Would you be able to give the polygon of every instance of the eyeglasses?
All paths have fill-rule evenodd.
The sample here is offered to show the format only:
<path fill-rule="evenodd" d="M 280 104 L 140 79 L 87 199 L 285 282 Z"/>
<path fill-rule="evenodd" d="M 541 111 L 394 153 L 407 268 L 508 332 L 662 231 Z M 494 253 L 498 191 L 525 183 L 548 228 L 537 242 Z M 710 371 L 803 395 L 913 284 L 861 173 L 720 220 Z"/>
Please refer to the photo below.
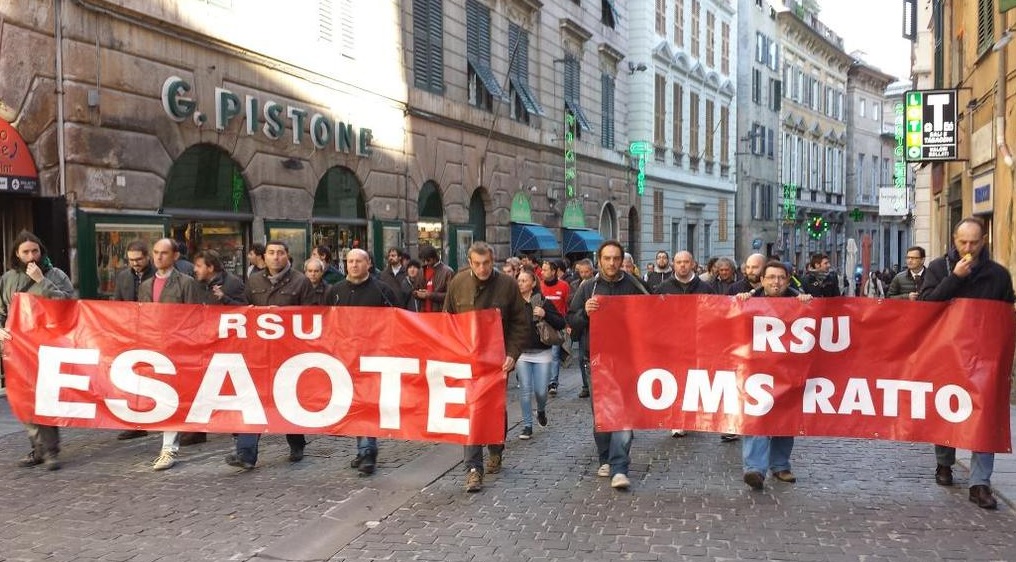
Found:
<path fill-rule="evenodd" d="M 784 281 L 788 279 L 788 277 L 782 275 L 778 276 L 768 275 L 762 278 L 765 280 L 774 281 Z"/>

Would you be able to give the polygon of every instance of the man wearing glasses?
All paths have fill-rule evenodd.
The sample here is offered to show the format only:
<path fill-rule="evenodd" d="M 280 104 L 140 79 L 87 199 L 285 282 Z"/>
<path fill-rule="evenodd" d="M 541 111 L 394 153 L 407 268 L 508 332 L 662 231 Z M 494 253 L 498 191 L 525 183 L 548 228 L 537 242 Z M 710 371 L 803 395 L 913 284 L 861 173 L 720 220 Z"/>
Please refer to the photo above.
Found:
<path fill-rule="evenodd" d="M 774 479 L 787 483 L 797 482 L 791 470 L 790 457 L 794 443 L 794 436 L 745 436 L 743 440 L 742 453 L 744 468 L 743 481 L 754 490 L 763 490 L 766 473 L 771 471 Z M 810 302 L 813 296 L 790 287 L 790 273 L 786 265 L 777 261 L 769 261 L 764 268 L 761 287 L 749 292 L 737 293 L 736 298 L 743 301 L 753 297 L 795 297 L 804 303 Z"/>
<path fill-rule="evenodd" d="M 892 279 L 887 294 L 888 298 L 917 300 L 922 286 L 922 281 L 925 271 L 924 265 L 926 253 L 923 247 L 914 246 L 907 249 L 906 260 L 906 270 L 898 274 Z"/>
<path fill-rule="evenodd" d="M 141 240 L 134 240 L 127 245 L 126 256 L 129 267 L 124 268 L 116 273 L 114 290 L 112 300 L 134 302 L 138 302 L 138 290 L 141 284 L 154 276 L 156 269 L 152 266 L 147 243 Z M 127 440 L 145 436 L 149 433 L 144 430 L 124 430 L 117 435 L 118 440 Z"/>

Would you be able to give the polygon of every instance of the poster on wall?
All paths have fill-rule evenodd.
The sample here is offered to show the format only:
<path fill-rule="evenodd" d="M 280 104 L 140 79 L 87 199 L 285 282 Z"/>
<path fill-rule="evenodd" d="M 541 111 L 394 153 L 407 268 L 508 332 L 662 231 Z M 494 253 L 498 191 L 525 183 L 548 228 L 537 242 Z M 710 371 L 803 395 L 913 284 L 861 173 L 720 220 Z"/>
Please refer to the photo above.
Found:
<path fill-rule="evenodd" d="M 36 195 L 40 194 L 40 187 L 37 169 L 27 145 L 18 132 L 6 121 L 0 120 L 0 193 Z"/>

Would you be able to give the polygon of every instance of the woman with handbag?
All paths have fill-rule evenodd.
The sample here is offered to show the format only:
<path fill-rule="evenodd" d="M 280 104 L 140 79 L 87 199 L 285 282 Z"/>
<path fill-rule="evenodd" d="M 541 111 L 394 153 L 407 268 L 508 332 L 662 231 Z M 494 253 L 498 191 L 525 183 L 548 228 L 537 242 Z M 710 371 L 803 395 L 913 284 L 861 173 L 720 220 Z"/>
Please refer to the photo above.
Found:
<path fill-rule="evenodd" d="M 519 273 L 517 279 L 520 292 L 529 310 L 531 319 L 528 342 L 515 365 L 520 384 L 519 400 L 522 413 L 523 429 L 519 438 L 525 440 L 531 439 L 533 433 L 532 404 L 531 400 L 534 392 L 537 400 L 537 421 L 542 428 L 547 426 L 546 406 L 548 395 L 548 386 L 553 358 L 552 346 L 561 344 L 566 321 L 553 305 L 545 306 L 543 297 L 538 291 L 539 284 L 535 273 L 532 269 L 524 268 Z"/>

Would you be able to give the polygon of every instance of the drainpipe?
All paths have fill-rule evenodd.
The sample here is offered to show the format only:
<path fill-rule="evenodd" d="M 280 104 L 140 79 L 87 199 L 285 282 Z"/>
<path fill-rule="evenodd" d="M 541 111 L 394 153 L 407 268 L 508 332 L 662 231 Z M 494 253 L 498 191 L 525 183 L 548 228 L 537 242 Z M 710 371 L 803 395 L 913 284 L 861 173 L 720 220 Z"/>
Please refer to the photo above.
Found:
<path fill-rule="evenodd" d="M 1002 14 L 1002 23 L 1006 30 L 993 48 L 998 60 L 998 73 L 996 89 L 995 118 L 996 141 L 998 152 L 1002 157 L 1006 165 L 1011 169 L 1014 164 L 1013 157 L 1005 138 L 1006 124 L 1005 113 L 1007 89 L 1007 46 L 1012 38 L 1012 31 L 1006 27 L 1007 19 L 1006 14 Z"/>
<path fill-rule="evenodd" d="M 59 196 L 65 197 L 67 193 L 66 186 L 66 161 L 64 127 L 65 129 L 63 68 L 62 53 L 62 0 L 54 0 L 55 51 L 56 69 L 56 80 L 57 136 Z"/>

